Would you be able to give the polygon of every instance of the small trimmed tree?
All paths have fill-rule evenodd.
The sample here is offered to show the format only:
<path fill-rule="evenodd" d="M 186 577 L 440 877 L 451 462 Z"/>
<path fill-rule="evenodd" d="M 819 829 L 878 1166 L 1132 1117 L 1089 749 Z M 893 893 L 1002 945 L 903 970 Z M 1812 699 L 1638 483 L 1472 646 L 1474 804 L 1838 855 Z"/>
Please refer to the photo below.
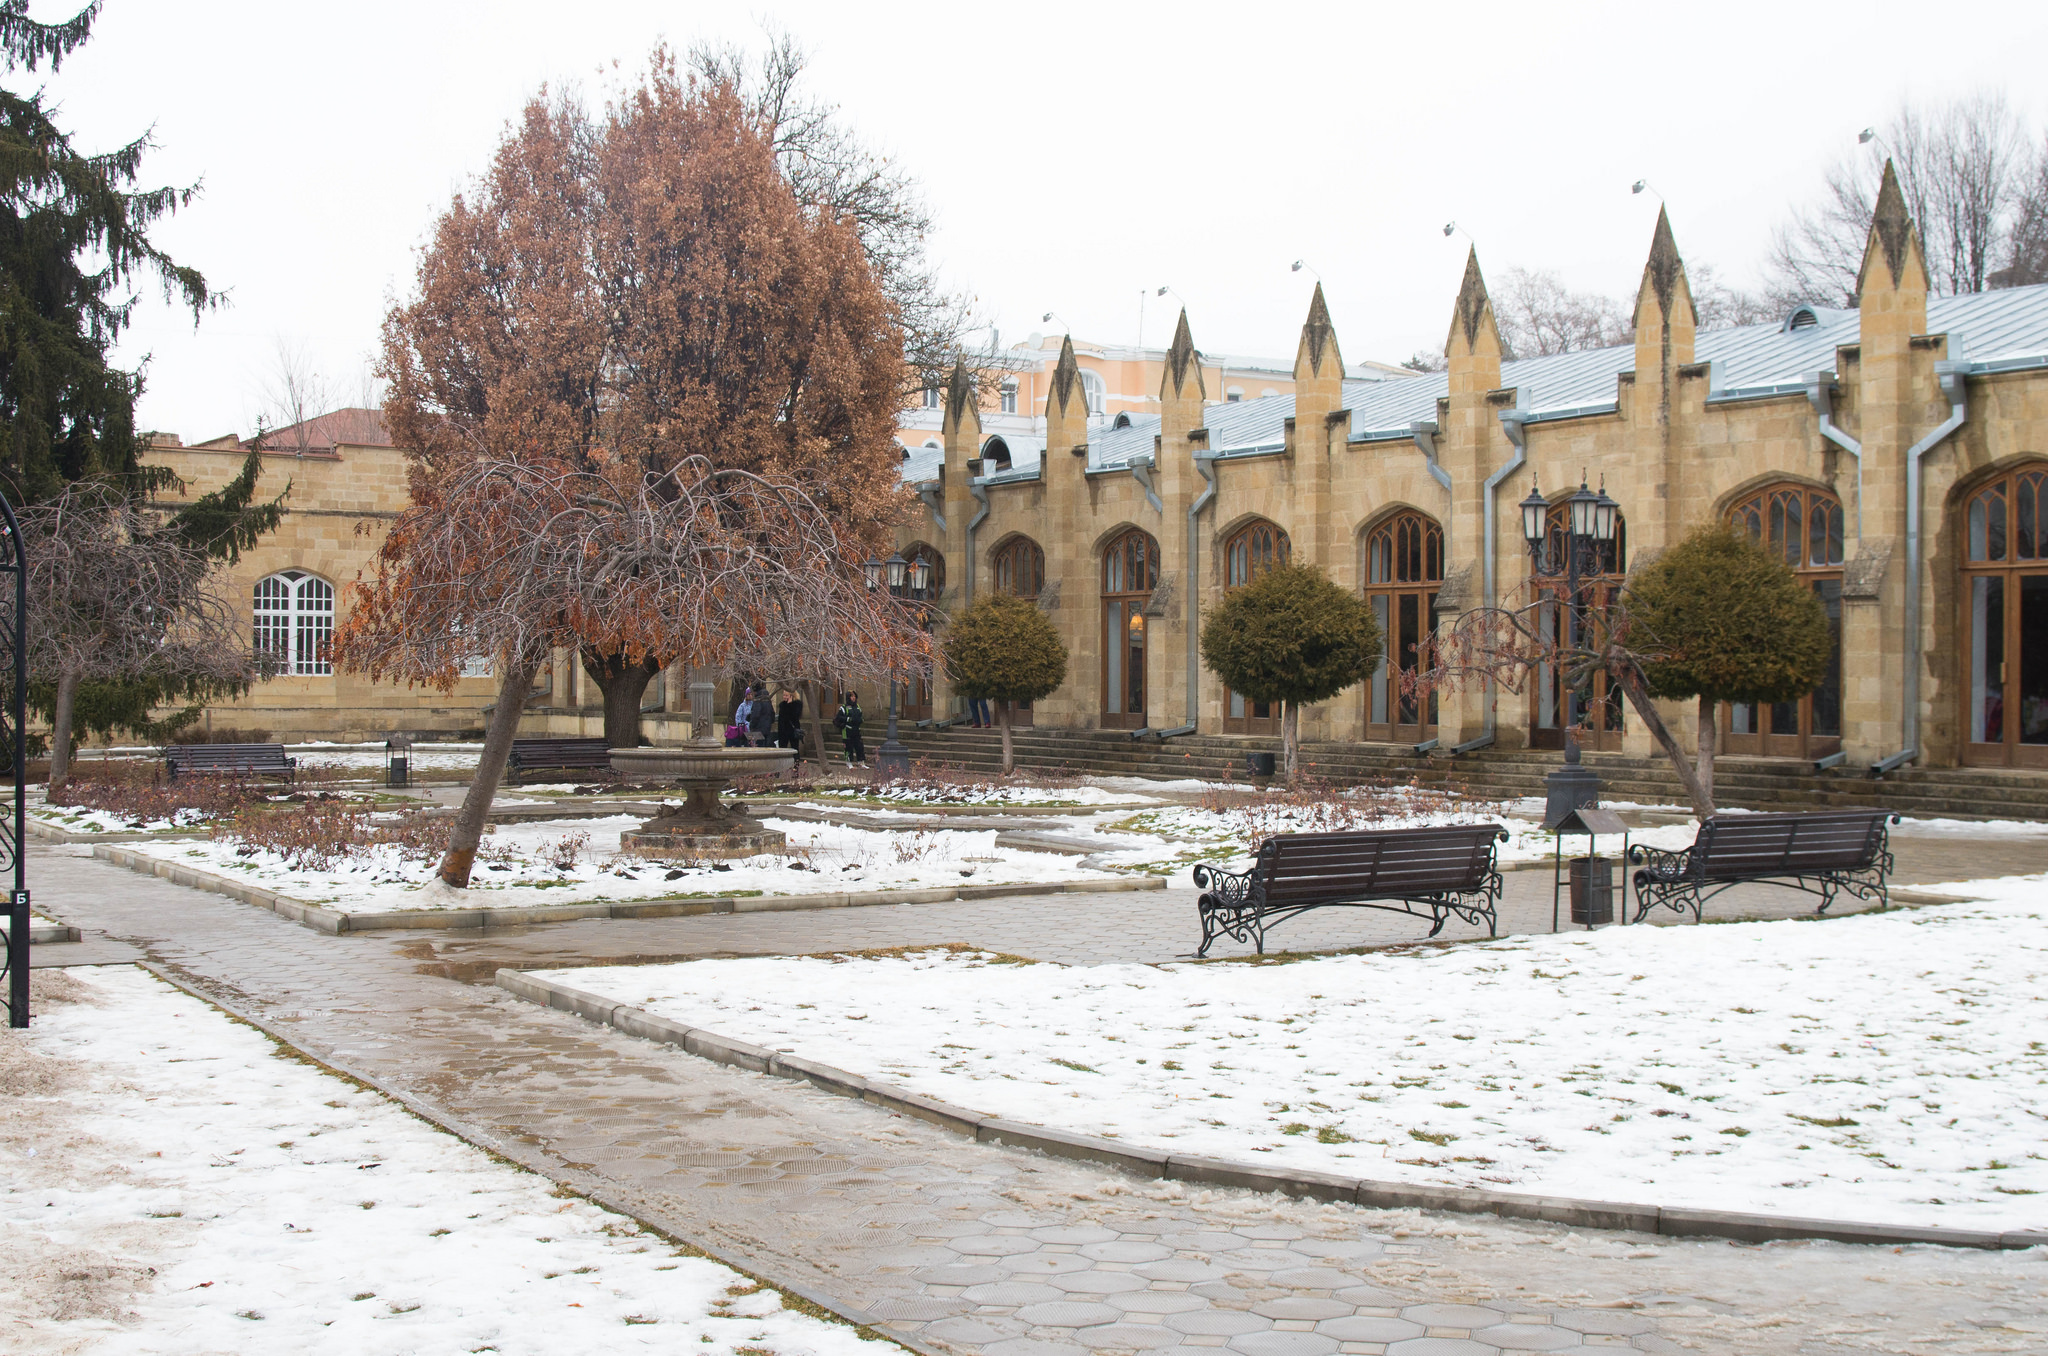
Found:
<path fill-rule="evenodd" d="M 1698 701 L 1697 755 L 1693 766 L 1697 807 L 1703 815 L 1713 810 L 1713 774 L 1718 734 L 1716 706 L 1723 702 L 1766 704 L 1799 700 L 1825 681 L 1834 644 L 1824 602 L 1790 567 L 1735 529 L 1711 525 L 1696 530 L 1674 549 L 1637 573 L 1627 590 L 1628 646 L 1639 657 L 1645 688 L 1655 698 Z M 1666 749 L 1675 762 L 1684 762 L 1675 745 Z"/>
<path fill-rule="evenodd" d="M 1381 658 L 1383 643 L 1377 623 L 1366 601 L 1329 581 L 1318 566 L 1302 564 L 1276 566 L 1224 596 L 1205 617 L 1199 639 L 1203 661 L 1231 690 L 1254 702 L 1284 702 L 1282 726 L 1285 775 L 1291 784 L 1298 769 L 1298 715 L 1300 704 L 1324 702 L 1371 675 Z"/>
<path fill-rule="evenodd" d="M 994 592 L 984 596 L 950 621 L 943 652 L 949 678 L 964 692 L 994 701 L 1002 742 L 1003 770 L 1006 775 L 1014 770 L 1014 753 L 1009 703 L 1039 701 L 1061 687 L 1067 674 L 1068 651 L 1051 622 L 1032 600 Z"/>

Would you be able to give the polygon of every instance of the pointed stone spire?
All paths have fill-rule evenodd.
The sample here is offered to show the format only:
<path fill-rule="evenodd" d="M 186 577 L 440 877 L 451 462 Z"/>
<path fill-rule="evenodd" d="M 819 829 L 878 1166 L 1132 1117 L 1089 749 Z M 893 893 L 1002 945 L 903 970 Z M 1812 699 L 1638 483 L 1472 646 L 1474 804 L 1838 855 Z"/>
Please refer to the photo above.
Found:
<path fill-rule="evenodd" d="M 1048 391 L 1046 407 L 1046 456 L 1048 463 L 1064 463 L 1073 452 L 1085 452 L 1088 436 L 1088 412 L 1085 389 L 1070 335 L 1065 336 Z M 1049 476 L 1056 473 L 1049 464 L 1045 474 Z"/>
<path fill-rule="evenodd" d="M 1071 402 L 1078 400 L 1082 402 L 1082 414 L 1085 419 L 1085 395 L 1080 384 L 1080 373 L 1070 334 L 1063 337 L 1061 350 L 1052 378 L 1048 412 L 1048 417 L 1052 417 L 1055 405 L 1060 413 L 1066 413 Z"/>
<path fill-rule="evenodd" d="M 1295 367 L 1295 378 L 1297 382 L 1322 374 L 1327 363 L 1340 380 L 1343 366 L 1320 280 L 1315 287 L 1307 318 L 1302 330 Z"/>
<path fill-rule="evenodd" d="M 949 379 L 945 406 L 944 425 L 948 431 L 965 424 L 971 416 L 977 434 L 980 426 L 979 413 L 979 392 L 976 384 L 967 372 L 963 360 L 956 360 L 956 365 Z"/>
<path fill-rule="evenodd" d="M 1898 290 L 1926 289 L 1926 267 L 1923 253 L 1892 162 L 1888 159 L 1885 166 L 1858 282 L 1859 295 L 1879 280 L 1872 277 L 1872 266 L 1879 258 L 1885 263 L 1888 287 Z"/>
<path fill-rule="evenodd" d="M 1182 396 L 1191 376 L 1197 401 L 1206 398 L 1199 353 L 1194 347 L 1186 310 L 1182 307 L 1172 343 L 1167 352 L 1161 390 L 1161 401 Z"/>
<path fill-rule="evenodd" d="M 1445 347 L 1452 392 L 1481 393 L 1498 388 L 1501 378 L 1502 345 L 1494 312 L 1474 248 L 1470 250 Z"/>
<path fill-rule="evenodd" d="M 1693 363 L 1698 311 L 1666 211 L 1661 206 L 1639 290 L 1634 313 L 1637 381 L 1662 380 L 1673 368 Z"/>

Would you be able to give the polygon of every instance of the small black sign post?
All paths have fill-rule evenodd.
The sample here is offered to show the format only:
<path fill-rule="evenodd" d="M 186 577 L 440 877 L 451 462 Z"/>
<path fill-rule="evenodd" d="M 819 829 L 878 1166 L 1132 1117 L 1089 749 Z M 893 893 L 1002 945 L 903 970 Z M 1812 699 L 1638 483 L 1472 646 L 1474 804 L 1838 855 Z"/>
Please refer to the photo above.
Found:
<path fill-rule="evenodd" d="M 0 970 L 5 979 L 5 1004 L 11 1028 L 27 1028 L 30 1018 L 30 895 L 25 880 L 26 684 L 27 680 L 26 565 L 20 529 L 11 505 L 0 495 L 0 589 L 11 583 L 12 605 L 0 626 L 0 659 L 10 688 L 0 706 L 0 733 L 12 761 L 13 805 L 0 818 L 0 865 L 12 868 L 5 964 Z"/>

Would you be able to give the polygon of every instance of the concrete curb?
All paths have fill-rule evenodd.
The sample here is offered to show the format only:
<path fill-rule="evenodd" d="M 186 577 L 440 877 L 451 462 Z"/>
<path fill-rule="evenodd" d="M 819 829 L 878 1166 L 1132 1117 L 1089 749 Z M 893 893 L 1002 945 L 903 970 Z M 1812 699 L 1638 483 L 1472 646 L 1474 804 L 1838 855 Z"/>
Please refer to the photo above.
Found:
<path fill-rule="evenodd" d="M 100 843 L 92 855 L 119 866 L 256 905 L 315 930 L 332 934 L 389 930 L 483 930 L 587 919 L 637 919 L 758 912 L 795 911 L 968 900 L 1027 894 L 1120 892 L 1165 888 L 1164 877 L 1138 876 L 1059 882 L 948 886 L 915 890 L 825 893 L 806 895 L 604 901 L 572 905 L 354 913 L 301 901 L 259 886 L 117 846 Z"/>
<path fill-rule="evenodd" d="M 2048 1245 L 2048 1231 L 1974 1231 L 1730 1212 L 1381 1181 L 1178 1154 L 1104 1138 L 988 1116 L 811 1061 L 684 1026 L 591 992 L 517 970 L 499 969 L 496 986 L 526 1001 L 570 1012 L 629 1034 L 680 1047 L 698 1056 L 752 1071 L 810 1082 L 814 1087 L 918 1118 L 982 1142 L 1035 1150 L 1052 1156 L 1098 1164 L 1141 1176 L 1383 1208 L 1410 1208 L 1541 1221 L 1571 1226 L 1687 1237 L 1716 1237 L 1748 1242 L 1813 1239 L 1862 1244 L 1924 1244 L 1982 1249 L 2020 1249 Z"/>
<path fill-rule="evenodd" d="M 76 943 L 82 940 L 81 930 L 74 926 L 50 923 L 31 923 L 28 939 L 32 947 L 56 944 Z M 11 932 L 11 927 L 4 920 L 0 920 L 0 938 L 6 938 Z"/>
<path fill-rule="evenodd" d="M 458 1119 L 441 1108 L 334 1057 L 313 1054 L 263 1018 L 194 983 L 171 966 L 153 959 L 133 963 L 166 983 L 252 1027 L 321 1068 L 366 1085 L 442 1131 L 573 1192 L 606 1209 L 634 1220 L 732 1269 L 806 1301 L 856 1327 L 868 1329 L 885 1340 L 926 1356 L 950 1356 L 949 1350 L 895 1331 L 889 1322 L 805 1284 L 786 1279 L 759 1262 L 675 1231 L 651 1218 L 590 1173 L 578 1173 L 523 1141 L 506 1141 Z"/>

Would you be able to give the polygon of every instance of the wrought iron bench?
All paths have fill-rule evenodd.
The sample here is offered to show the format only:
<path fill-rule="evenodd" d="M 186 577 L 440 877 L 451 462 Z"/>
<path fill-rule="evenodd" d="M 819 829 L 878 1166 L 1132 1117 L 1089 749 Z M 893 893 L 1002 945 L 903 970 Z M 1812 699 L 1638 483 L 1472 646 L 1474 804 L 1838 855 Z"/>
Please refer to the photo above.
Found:
<path fill-rule="evenodd" d="M 609 743 L 603 738 L 527 738 L 514 740 L 507 771 L 513 775 L 541 769 L 556 770 L 596 769 L 610 771 Z"/>
<path fill-rule="evenodd" d="M 296 779 L 296 760 L 287 756 L 283 744 L 199 744 L 166 746 L 163 756 L 169 778 L 174 781 L 182 774 L 268 776 L 281 776 L 294 783 Z"/>
<path fill-rule="evenodd" d="M 1821 896 L 1816 913 L 1825 913 L 1838 893 L 1888 902 L 1887 878 L 1894 863 L 1888 848 L 1887 823 L 1897 823 L 1900 816 L 1882 809 L 1801 813 L 1712 815 L 1703 823 L 1692 847 L 1674 852 L 1637 845 L 1630 851 L 1630 862 L 1642 864 L 1633 876 L 1637 902 L 1636 921 L 1640 922 L 1654 906 L 1665 905 L 1681 913 L 1689 907 L 1699 922 L 1705 900 L 1739 883 L 1773 883 Z"/>
<path fill-rule="evenodd" d="M 1197 901 L 1203 933 L 1199 957 L 1221 936 L 1254 943 L 1262 955 L 1266 931 L 1273 925 L 1315 908 L 1337 905 L 1378 908 L 1433 920 L 1428 936 L 1435 937 L 1453 915 L 1474 926 L 1483 921 L 1494 936 L 1503 881 L 1496 864 L 1496 843 L 1509 838 L 1505 829 L 1491 823 L 1432 828 L 1275 836 L 1260 843 L 1252 869 L 1238 874 L 1203 864 L 1195 867 L 1194 882 L 1205 890 Z"/>

